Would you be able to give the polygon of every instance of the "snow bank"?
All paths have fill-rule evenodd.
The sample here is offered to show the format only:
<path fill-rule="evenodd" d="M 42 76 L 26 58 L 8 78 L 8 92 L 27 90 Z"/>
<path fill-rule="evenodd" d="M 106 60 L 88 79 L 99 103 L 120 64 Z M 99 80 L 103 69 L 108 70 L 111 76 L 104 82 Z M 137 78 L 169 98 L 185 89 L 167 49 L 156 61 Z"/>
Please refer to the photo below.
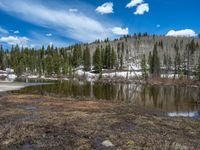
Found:
<path fill-rule="evenodd" d="M 13 81 L 18 77 L 14 74 L 8 74 L 7 78 L 9 81 Z"/>
<path fill-rule="evenodd" d="M 30 79 L 38 79 L 39 77 L 39 75 L 28 75 L 27 78 Z"/>
<path fill-rule="evenodd" d="M 134 71 L 129 72 L 131 71 L 126 72 L 128 71 L 121 71 L 123 72 L 119 72 L 105 73 L 101 75 L 104 77 L 117 77 L 128 78 L 126 77 L 130 78 L 133 77 L 137 77 L 142 76 L 142 72 L 138 71 L 132 72 Z"/>
<path fill-rule="evenodd" d="M 13 81 L 18 77 L 14 74 L 14 70 L 10 68 L 6 68 L 5 72 L 4 70 L 0 70 L 0 77 L 4 77 L 4 79 L 3 80 L 8 82 Z"/>
<path fill-rule="evenodd" d="M 103 72 L 102 77 L 105 78 L 110 78 L 117 77 L 126 78 L 137 77 L 142 76 L 142 72 L 140 71 L 117 71 L 118 72 L 104 73 Z M 99 75 L 100 74 L 96 74 L 89 72 L 85 72 L 82 70 L 77 70 L 75 73 L 76 75 L 81 76 L 85 76 L 87 81 L 94 81 L 98 79 Z"/>
<path fill-rule="evenodd" d="M 98 79 L 99 75 L 100 74 L 96 74 L 89 72 L 85 72 L 82 70 L 77 70 L 75 73 L 76 75 L 81 76 L 85 76 L 87 81 L 94 81 Z"/>

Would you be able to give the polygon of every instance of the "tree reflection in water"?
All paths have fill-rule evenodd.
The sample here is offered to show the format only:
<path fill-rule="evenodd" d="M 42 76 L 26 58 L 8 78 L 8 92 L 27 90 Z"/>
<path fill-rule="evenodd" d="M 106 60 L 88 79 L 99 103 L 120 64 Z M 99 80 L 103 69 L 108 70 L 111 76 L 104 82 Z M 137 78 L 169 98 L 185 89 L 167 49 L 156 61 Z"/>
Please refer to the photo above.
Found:
<path fill-rule="evenodd" d="M 86 99 L 105 100 L 109 100 L 116 101 L 129 104 L 130 105 L 132 104 L 144 107 L 153 109 L 157 109 L 166 112 L 185 113 L 192 112 L 197 112 L 199 117 L 200 92 L 199 88 L 190 87 L 170 86 L 147 85 L 111 83 L 104 83 L 96 82 L 98 83 L 83 82 L 68 80 L 70 81 L 57 81 L 53 84 L 35 86 L 31 87 L 27 87 L 16 92 L 18 93 L 35 94 L 47 95 L 71 97 L 75 98 L 79 98 L 83 100 Z"/>

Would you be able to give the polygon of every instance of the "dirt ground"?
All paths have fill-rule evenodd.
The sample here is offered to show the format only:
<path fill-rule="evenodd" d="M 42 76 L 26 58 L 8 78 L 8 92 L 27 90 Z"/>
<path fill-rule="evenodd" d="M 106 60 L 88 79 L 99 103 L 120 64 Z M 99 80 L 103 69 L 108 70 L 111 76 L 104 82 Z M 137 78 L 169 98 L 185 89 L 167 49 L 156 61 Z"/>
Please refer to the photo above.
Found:
<path fill-rule="evenodd" d="M 129 106 L 103 101 L 83 101 L 66 98 L 59 98 L 36 95 L 27 95 L 5 94 L 0 96 L 0 149 L 5 150 L 13 150 L 17 149 L 28 150 L 42 149 L 55 150 L 60 150 L 64 149 L 68 150 L 110 150 L 155 149 L 162 149 L 160 150 L 176 149 L 187 150 L 200 149 L 200 120 L 195 120 L 187 118 L 171 118 L 158 115 L 158 112 L 147 110 L 133 106 Z M 102 141 L 108 140 L 115 146 L 109 147 L 103 146 Z"/>

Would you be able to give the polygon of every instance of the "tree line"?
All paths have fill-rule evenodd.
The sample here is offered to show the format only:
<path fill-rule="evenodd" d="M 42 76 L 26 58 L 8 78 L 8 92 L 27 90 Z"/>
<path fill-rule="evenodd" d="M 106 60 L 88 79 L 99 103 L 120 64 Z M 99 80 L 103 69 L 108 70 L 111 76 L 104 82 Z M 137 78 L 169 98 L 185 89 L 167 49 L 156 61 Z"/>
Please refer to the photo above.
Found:
<path fill-rule="evenodd" d="M 93 57 L 87 44 L 85 48 L 83 48 L 78 44 L 66 48 L 57 48 L 52 45 L 45 48 L 44 45 L 41 49 L 27 48 L 19 47 L 18 45 L 12 46 L 11 50 L 4 50 L 2 45 L 0 48 L 0 70 L 4 70 L 7 68 L 13 68 L 16 74 L 20 76 L 25 73 L 30 74 L 36 74 L 48 76 L 60 76 L 66 75 L 71 76 L 77 67 L 83 66 L 84 71 L 89 71 L 93 70 L 98 73 L 102 71 L 102 69 L 113 69 L 116 64 L 116 54 L 113 48 L 108 44 L 105 49 L 98 47 L 95 52 Z M 91 67 L 94 66 L 94 68 Z"/>
<path fill-rule="evenodd" d="M 174 60 L 172 60 L 172 56 L 168 55 L 164 53 L 164 55 L 163 60 L 160 59 L 158 51 L 158 46 L 160 51 L 161 50 L 163 49 L 163 43 L 161 42 L 156 42 L 154 45 L 153 52 L 149 52 L 148 59 L 145 54 L 142 56 L 141 61 L 141 65 L 143 76 L 144 78 L 151 77 L 160 77 L 162 73 L 163 74 L 168 75 L 172 74 L 173 78 L 186 76 L 188 80 L 192 76 L 196 77 L 196 79 L 200 80 L 200 53 L 199 55 L 198 64 L 194 66 L 191 66 L 191 62 L 193 61 L 193 57 L 195 50 L 196 52 L 199 48 L 199 44 L 193 40 L 187 44 L 186 45 L 185 51 L 181 56 L 180 49 L 181 49 L 179 45 L 177 39 L 174 45 L 174 49 L 175 53 Z"/>
<path fill-rule="evenodd" d="M 127 62 L 128 58 L 126 58 L 128 54 L 127 48 L 125 48 L 125 44 L 126 40 L 117 43 L 116 48 L 112 47 L 108 39 L 106 39 L 102 47 L 100 43 L 96 45 L 96 50 L 92 54 L 88 44 L 84 45 L 78 44 L 65 48 L 58 48 L 51 45 L 47 47 L 42 46 L 40 49 L 28 48 L 24 48 L 17 45 L 12 46 L 10 50 L 6 50 L 0 45 L 0 70 L 5 70 L 5 68 L 10 68 L 14 69 L 17 75 L 28 74 L 35 74 L 47 76 L 72 76 L 78 67 L 82 66 L 84 71 L 93 71 L 96 73 L 101 73 L 103 69 L 118 70 L 122 70 L 126 66 L 125 61 Z M 164 53 L 164 55 L 161 59 L 160 53 L 158 53 L 164 49 L 164 41 L 155 42 L 153 50 L 150 51 L 149 54 L 143 54 L 140 58 L 140 64 L 142 71 L 144 78 L 153 77 L 159 77 L 163 74 L 173 74 L 174 78 L 178 75 L 180 77 L 185 76 L 189 79 L 190 76 L 194 76 L 200 80 L 200 56 L 199 61 L 196 66 L 191 66 L 193 59 L 194 52 L 200 49 L 197 41 L 196 43 L 194 39 L 189 42 L 183 47 L 180 41 L 176 40 L 172 48 L 175 54 L 173 57 L 171 54 Z M 185 48 L 184 54 L 180 52 Z M 124 39 L 130 38 L 128 36 Z"/>

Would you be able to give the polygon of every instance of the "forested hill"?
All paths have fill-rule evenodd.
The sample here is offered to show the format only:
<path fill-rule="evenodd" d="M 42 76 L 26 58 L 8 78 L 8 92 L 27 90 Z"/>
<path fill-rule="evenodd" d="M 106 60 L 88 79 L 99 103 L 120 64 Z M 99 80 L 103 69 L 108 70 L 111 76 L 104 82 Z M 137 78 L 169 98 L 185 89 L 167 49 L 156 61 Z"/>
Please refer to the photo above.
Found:
<path fill-rule="evenodd" d="M 84 66 L 84 70 L 91 71 L 91 65 L 96 72 L 101 72 L 102 68 L 106 69 L 127 70 L 130 66 L 135 64 L 139 65 L 143 68 L 151 69 L 156 67 L 155 63 L 160 68 L 173 68 L 172 70 L 186 74 L 189 72 L 193 73 L 197 73 L 200 68 L 200 63 L 199 59 L 200 55 L 200 39 L 198 38 L 175 37 L 157 36 L 150 36 L 146 34 L 137 34 L 139 35 L 128 36 L 118 39 L 111 41 L 108 39 L 101 41 L 98 40 L 90 44 L 78 44 L 74 45 L 64 48 L 57 48 L 52 45 L 46 48 L 42 47 L 41 49 L 27 48 L 19 47 L 18 45 L 12 46 L 11 51 L 5 50 L 1 45 L 0 52 L 0 69 L 13 68 L 18 75 L 25 74 L 37 74 L 49 76 L 60 76 L 71 75 L 75 69 L 80 66 Z"/>

